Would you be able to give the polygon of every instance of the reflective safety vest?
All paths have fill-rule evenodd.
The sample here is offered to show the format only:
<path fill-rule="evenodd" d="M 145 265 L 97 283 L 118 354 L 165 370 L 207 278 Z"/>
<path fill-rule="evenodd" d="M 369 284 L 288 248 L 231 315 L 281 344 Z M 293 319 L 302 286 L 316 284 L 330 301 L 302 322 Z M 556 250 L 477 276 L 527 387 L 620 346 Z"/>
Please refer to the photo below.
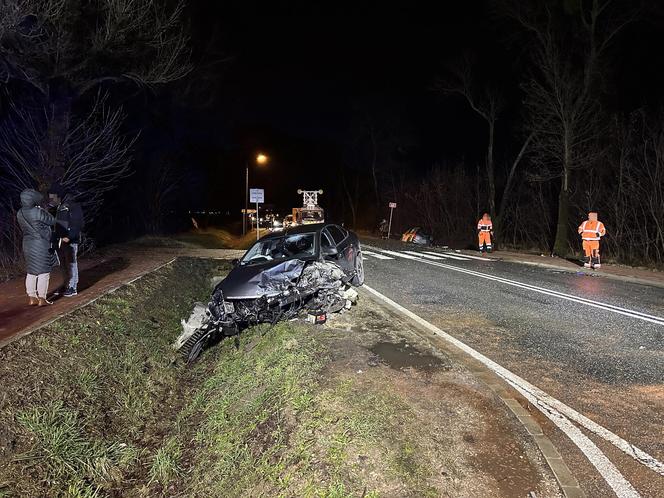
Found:
<path fill-rule="evenodd" d="M 578 227 L 578 232 L 581 236 L 583 240 L 596 241 L 600 240 L 600 238 L 606 234 L 606 230 L 602 222 L 598 221 L 594 221 L 586 220 Z"/>
<path fill-rule="evenodd" d="M 484 222 L 485 221 L 481 218 L 478 222 L 477 229 L 482 232 L 491 232 L 492 230 L 492 221 Z"/>

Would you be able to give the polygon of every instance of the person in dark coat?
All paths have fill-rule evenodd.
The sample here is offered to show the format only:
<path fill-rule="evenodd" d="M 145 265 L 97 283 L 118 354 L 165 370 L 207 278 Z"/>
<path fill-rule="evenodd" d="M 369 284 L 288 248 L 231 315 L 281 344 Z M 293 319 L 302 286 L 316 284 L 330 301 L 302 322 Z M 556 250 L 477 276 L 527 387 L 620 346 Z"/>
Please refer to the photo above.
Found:
<path fill-rule="evenodd" d="M 60 223 L 55 230 L 55 239 L 65 278 L 65 287 L 63 297 L 71 297 L 76 296 L 79 277 L 78 273 L 77 256 L 81 233 L 84 225 L 84 218 L 82 208 L 64 186 L 55 182 L 49 189 L 49 204 L 56 208 L 55 218 Z"/>
<path fill-rule="evenodd" d="M 26 286 L 26 291 L 29 298 L 29 305 L 43 306 L 52 304 L 47 298 L 48 288 L 51 270 L 57 263 L 57 257 L 51 249 L 51 229 L 56 223 L 56 219 L 46 210 L 41 208 L 40 204 L 43 200 L 42 194 L 32 189 L 26 189 L 20 194 L 21 208 L 17 214 L 17 221 L 23 233 L 23 251 L 27 267 Z"/>

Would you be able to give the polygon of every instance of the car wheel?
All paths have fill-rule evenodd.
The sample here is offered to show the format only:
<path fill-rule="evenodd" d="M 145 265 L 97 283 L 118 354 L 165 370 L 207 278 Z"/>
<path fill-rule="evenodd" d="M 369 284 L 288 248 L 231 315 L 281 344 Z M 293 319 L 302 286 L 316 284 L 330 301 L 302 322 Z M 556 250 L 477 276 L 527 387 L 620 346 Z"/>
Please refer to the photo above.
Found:
<path fill-rule="evenodd" d="M 355 286 L 359 286 L 363 285 L 365 276 L 364 273 L 363 260 L 361 251 L 356 253 L 354 265 L 355 273 L 351 280 L 351 284 Z"/>

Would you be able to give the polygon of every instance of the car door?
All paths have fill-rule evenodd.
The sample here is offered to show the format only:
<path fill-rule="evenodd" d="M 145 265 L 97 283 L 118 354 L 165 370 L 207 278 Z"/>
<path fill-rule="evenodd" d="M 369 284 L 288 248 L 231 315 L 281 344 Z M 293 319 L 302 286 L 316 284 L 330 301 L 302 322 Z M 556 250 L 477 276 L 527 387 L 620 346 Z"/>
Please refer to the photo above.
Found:
<path fill-rule="evenodd" d="M 328 225 L 325 230 L 332 239 L 333 240 L 338 252 L 336 262 L 347 271 L 351 271 L 354 270 L 355 264 L 355 250 L 351 243 L 351 239 L 347 230 L 337 225 Z"/>
<path fill-rule="evenodd" d="M 322 259 L 332 260 L 336 260 L 338 256 L 338 251 L 334 239 L 330 233 L 324 228 L 320 232 L 320 254 Z"/>

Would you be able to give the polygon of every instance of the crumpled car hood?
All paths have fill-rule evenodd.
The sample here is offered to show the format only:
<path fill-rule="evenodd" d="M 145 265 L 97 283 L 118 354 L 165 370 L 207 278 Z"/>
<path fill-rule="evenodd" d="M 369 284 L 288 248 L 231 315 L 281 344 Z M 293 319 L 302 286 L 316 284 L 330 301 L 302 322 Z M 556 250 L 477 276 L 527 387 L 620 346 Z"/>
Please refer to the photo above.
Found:
<path fill-rule="evenodd" d="M 270 262 L 252 265 L 236 266 L 223 281 L 218 284 L 215 290 L 220 289 L 225 299 L 255 299 L 262 296 L 270 297 L 280 293 L 300 277 L 306 263 L 302 260 L 295 259 L 278 262 Z"/>
<path fill-rule="evenodd" d="M 217 285 L 207 306 L 197 306 L 188 321 L 183 323 L 183 332 L 176 342 L 176 348 L 181 350 L 188 362 L 193 361 L 209 343 L 221 338 L 236 335 L 249 326 L 261 323 L 275 323 L 279 321 L 292 319 L 305 313 L 316 316 L 345 311 L 357 300 L 358 294 L 351 286 L 352 275 L 347 275 L 337 263 L 327 261 L 292 259 L 281 261 L 270 261 L 253 265 L 237 266 Z"/>

